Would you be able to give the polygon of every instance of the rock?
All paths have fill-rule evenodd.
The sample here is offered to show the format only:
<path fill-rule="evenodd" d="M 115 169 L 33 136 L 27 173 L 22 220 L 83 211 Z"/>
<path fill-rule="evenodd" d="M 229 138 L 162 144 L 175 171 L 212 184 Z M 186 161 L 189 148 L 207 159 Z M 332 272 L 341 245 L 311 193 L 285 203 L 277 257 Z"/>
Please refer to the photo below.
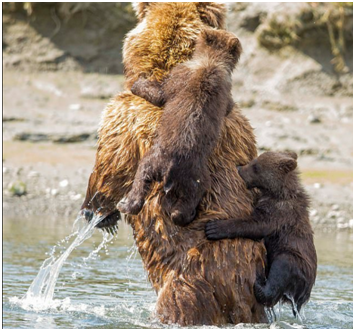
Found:
<path fill-rule="evenodd" d="M 340 209 L 339 205 L 335 204 L 333 205 L 332 206 L 332 210 L 337 211 Z"/>
<path fill-rule="evenodd" d="M 49 136 L 47 134 L 37 133 L 32 133 L 25 132 L 16 134 L 14 135 L 13 140 L 25 141 L 38 142 L 43 141 L 47 141 L 49 140 Z"/>
<path fill-rule="evenodd" d="M 76 201 L 82 199 L 82 195 L 80 194 L 76 194 L 75 192 L 71 192 L 71 195 L 70 193 L 69 197 L 72 201 Z"/>
<path fill-rule="evenodd" d="M 64 187 L 63 188 L 68 186 L 69 182 L 66 178 L 65 180 L 62 180 L 59 184 L 60 187 Z"/>
<path fill-rule="evenodd" d="M 82 108 L 81 104 L 71 104 L 70 106 L 69 104 L 69 109 L 74 111 L 81 110 Z"/>
<path fill-rule="evenodd" d="M 22 196 L 27 194 L 26 184 L 24 182 L 20 181 L 15 181 L 17 182 L 11 182 L 8 187 L 9 192 L 14 196 Z"/>
<path fill-rule="evenodd" d="M 69 143 L 82 142 L 92 138 L 96 137 L 96 132 L 85 132 L 77 134 L 66 133 L 58 134 L 37 133 L 25 132 L 20 133 L 16 133 L 12 140 L 26 141 L 37 142 L 51 141 L 55 143 Z"/>
<path fill-rule="evenodd" d="M 309 214 L 310 214 L 311 217 L 313 217 L 317 215 L 318 213 L 319 212 L 315 209 L 312 209 Z"/>
<path fill-rule="evenodd" d="M 319 189 L 323 186 L 319 183 L 315 183 L 314 186 L 314 188 Z"/>
<path fill-rule="evenodd" d="M 21 122 L 25 121 L 25 119 L 20 117 L 16 117 L 10 116 L 11 117 L 4 116 L 3 118 L 3 122 Z"/>
<path fill-rule="evenodd" d="M 87 140 L 93 135 L 90 133 L 83 133 L 81 134 L 70 134 L 57 136 L 53 136 L 51 140 L 56 143 L 69 143 L 82 142 Z"/>
<path fill-rule="evenodd" d="M 51 189 L 50 193 L 52 194 L 50 195 L 57 196 L 59 193 L 57 189 Z"/>
<path fill-rule="evenodd" d="M 39 173 L 35 171 L 31 171 L 30 173 L 29 171 L 28 178 L 36 178 L 40 176 L 40 174 Z"/>
<path fill-rule="evenodd" d="M 49 50 L 44 54 L 36 57 L 36 59 L 35 59 L 37 63 L 57 63 L 61 62 L 66 59 L 67 54 L 63 50 L 55 48 L 53 48 Z"/>
<path fill-rule="evenodd" d="M 317 116 L 312 114 L 308 116 L 307 121 L 311 124 L 318 124 L 322 122 L 320 118 Z"/>

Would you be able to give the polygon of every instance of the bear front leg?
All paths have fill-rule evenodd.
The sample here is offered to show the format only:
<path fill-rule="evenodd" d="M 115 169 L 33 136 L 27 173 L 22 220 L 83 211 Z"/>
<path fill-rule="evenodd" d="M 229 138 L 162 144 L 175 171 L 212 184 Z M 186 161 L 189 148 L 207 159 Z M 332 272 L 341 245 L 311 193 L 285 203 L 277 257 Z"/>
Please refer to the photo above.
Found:
<path fill-rule="evenodd" d="M 142 77 L 139 77 L 137 81 L 132 85 L 131 91 L 133 94 L 138 96 L 146 100 L 156 106 L 161 107 L 165 104 L 164 89 L 163 91 L 162 84 L 157 81 L 151 81 Z"/>
<path fill-rule="evenodd" d="M 117 209 L 123 213 L 128 214 L 137 215 L 141 210 L 144 204 L 146 196 L 149 190 L 151 184 L 153 180 L 157 179 L 156 168 L 156 160 L 154 163 L 155 155 L 153 150 L 147 154 L 140 162 L 136 173 L 132 187 L 130 191 L 117 205 Z"/>
<path fill-rule="evenodd" d="M 206 236 L 209 240 L 213 240 L 241 238 L 246 238 L 254 240 L 260 240 L 271 233 L 266 223 L 253 220 L 254 219 L 250 217 L 249 219 L 239 220 L 240 219 L 220 220 L 214 220 L 210 221 L 206 224 L 205 229 Z"/>

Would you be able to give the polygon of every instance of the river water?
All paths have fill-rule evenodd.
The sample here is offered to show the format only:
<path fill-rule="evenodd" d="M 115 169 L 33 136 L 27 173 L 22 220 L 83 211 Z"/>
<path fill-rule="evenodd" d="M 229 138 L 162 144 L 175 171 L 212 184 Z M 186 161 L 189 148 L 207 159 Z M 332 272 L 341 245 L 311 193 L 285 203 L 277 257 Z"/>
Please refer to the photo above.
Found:
<path fill-rule="evenodd" d="M 128 225 L 121 225 L 118 234 L 110 241 L 104 243 L 101 231 L 95 230 L 93 236 L 76 248 L 65 262 L 61 270 L 54 293 L 54 300 L 44 308 L 29 300 L 22 300 L 45 259 L 54 254 L 58 255 L 68 247 L 68 242 L 60 242 L 71 233 L 71 222 L 56 223 L 45 219 L 23 220 L 18 219 L 14 220 L 4 218 L 3 231 L 3 328 L 44 328 L 48 329 L 59 328 L 163 328 L 173 327 L 159 323 L 153 316 L 156 296 L 147 279 L 140 257 L 135 248 L 131 230 Z M 238 325 L 238 327 L 269 328 L 353 328 L 353 271 L 352 232 L 342 231 L 335 231 L 328 233 L 316 232 L 316 245 L 319 263 L 317 280 L 310 301 L 305 309 L 302 324 L 293 318 L 290 306 L 277 307 L 276 312 L 281 311 L 280 321 L 270 325 Z M 97 254 L 93 253 L 101 243 L 102 248 Z M 56 250 L 53 254 L 53 248 L 56 244 Z M 229 325 L 232 329 L 237 326 Z"/>

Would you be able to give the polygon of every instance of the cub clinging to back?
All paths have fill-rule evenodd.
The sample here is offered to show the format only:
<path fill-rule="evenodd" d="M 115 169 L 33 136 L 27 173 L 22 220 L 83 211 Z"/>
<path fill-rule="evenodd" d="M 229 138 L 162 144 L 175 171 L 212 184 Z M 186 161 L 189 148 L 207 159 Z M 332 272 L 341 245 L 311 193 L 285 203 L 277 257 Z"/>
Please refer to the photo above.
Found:
<path fill-rule="evenodd" d="M 255 295 L 258 301 L 267 306 L 273 306 L 281 299 L 288 302 L 293 300 L 296 305 L 295 309 L 300 310 L 303 304 L 308 301 L 316 278 L 317 258 L 313 240 L 313 232 L 309 220 L 308 210 L 309 204 L 309 198 L 301 185 L 296 171 L 297 163 L 297 155 L 292 152 L 279 153 L 273 152 L 266 152 L 255 159 L 249 164 L 238 168 L 238 172 L 246 184 L 248 189 L 255 188 L 260 189 L 261 194 L 253 212 L 249 218 L 237 220 L 218 220 L 207 223 L 206 228 L 207 238 L 213 240 L 227 238 L 249 238 L 255 240 L 263 239 L 267 250 L 268 270 L 266 284 L 262 279 L 257 280 L 254 286 Z"/>
<path fill-rule="evenodd" d="M 241 46 L 237 36 L 222 30 L 207 29 L 202 31 L 197 41 L 195 51 L 191 60 L 176 66 L 162 83 L 143 78 L 139 78 L 132 86 L 132 92 L 157 106 L 164 106 L 164 110 L 153 146 L 140 162 L 131 190 L 126 197 L 118 203 L 117 208 L 122 212 L 130 214 L 137 214 L 142 208 L 151 183 L 155 181 L 164 181 L 165 196 L 162 201 L 163 208 L 171 217 L 175 224 L 185 225 L 191 222 L 195 216 L 196 209 L 203 195 L 210 185 L 210 175 L 207 165 L 208 159 L 219 137 L 224 117 L 231 111 L 234 105 L 231 93 L 231 74 L 239 59 L 241 51 Z"/>

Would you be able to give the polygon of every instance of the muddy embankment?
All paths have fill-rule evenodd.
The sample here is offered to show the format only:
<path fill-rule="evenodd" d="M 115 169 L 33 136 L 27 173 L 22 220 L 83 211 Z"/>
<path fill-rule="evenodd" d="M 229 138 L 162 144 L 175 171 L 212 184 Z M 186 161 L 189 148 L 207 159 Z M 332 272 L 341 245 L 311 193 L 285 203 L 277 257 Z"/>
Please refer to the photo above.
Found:
<path fill-rule="evenodd" d="M 94 162 L 96 133 L 102 110 L 110 97 L 123 89 L 121 55 L 122 37 L 136 23 L 129 3 L 56 4 L 14 5 L 6 7 L 3 15 L 4 99 L 3 137 L 4 141 L 3 168 L 4 216 L 10 218 L 25 217 L 29 219 L 40 218 L 71 222 L 79 209 L 85 194 L 87 181 Z M 235 100 L 252 123 L 257 136 L 259 151 L 290 149 L 299 153 L 299 165 L 304 183 L 312 198 L 311 218 L 315 226 L 330 229 L 352 228 L 353 205 L 352 148 L 353 91 L 352 6 L 332 8 L 331 17 L 325 4 L 249 4 L 232 4 L 229 9 L 228 29 L 238 34 L 244 50 L 240 65 L 233 75 L 233 92 Z"/>

